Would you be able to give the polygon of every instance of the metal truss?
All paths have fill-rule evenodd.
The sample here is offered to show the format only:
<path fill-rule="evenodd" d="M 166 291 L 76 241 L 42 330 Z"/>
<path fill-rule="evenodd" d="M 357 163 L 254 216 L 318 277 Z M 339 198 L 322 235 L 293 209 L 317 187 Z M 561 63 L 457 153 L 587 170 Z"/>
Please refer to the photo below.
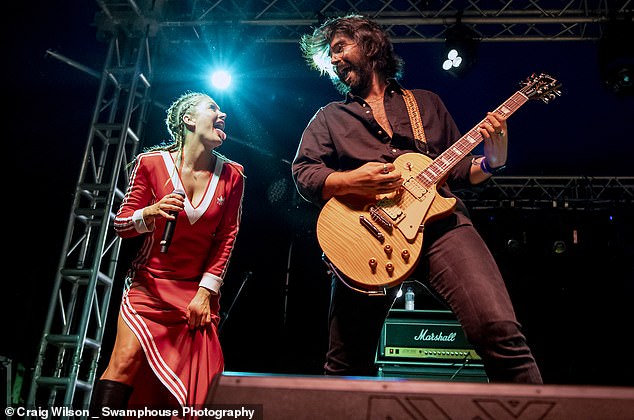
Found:
<path fill-rule="evenodd" d="M 437 1 L 393 0 L 279 0 L 263 1 L 214 0 L 200 1 L 164 0 L 152 11 L 160 13 L 147 14 L 144 10 L 143 1 L 99 0 L 104 18 L 117 25 L 130 18 L 150 22 L 157 33 L 171 43 L 198 42 L 205 40 L 205 32 L 210 29 L 233 32 L 252 42 L 297 42 L 301 35 L 308 32 L 326 18 L 352 13 L 367 15 L 388 28 L 394 42 L 444 42 L 446 30 L 459 20 L 473 30 L 480 41 L 503 42 L 532 41 L 564 41 L 595 40 L 601 37 L 603 24 L 613 17 L 631 15 L 633 5 L 631 0 L 459 0 Z"/>
<path fill-rule="evenodd" d="M 493 177 L 483 186 L 477 189 L 460 191 L 456 192 L 469 207 L 476 210 L 483 209 L 509 208 L 528 209 L 559 209 L 592 210 L 612 209 L 623 206 L 634 206 L 634 177 Z"/>
<path fill-rule="evenodd" d="M 28 407 L 58 407 L 87 408 L 96 373 L 121 242 L 112 227 L 116 209 L 121 205 L 128 182 L 128 163 L 135 155 L 147 119 L 151 74 L 148 30 L 130 37 L 115 31 L 111 36 L 92 119 L 90 131 L 61 254 L 27 402 Z"/>

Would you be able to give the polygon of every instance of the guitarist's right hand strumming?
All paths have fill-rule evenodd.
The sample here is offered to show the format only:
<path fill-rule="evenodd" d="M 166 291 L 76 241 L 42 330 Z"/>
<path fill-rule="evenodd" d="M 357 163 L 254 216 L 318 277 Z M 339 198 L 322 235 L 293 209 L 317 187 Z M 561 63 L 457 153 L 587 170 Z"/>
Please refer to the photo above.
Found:
<path fill-rule="evenodd" d="M 326 179 L 322 192 L 322 199 L 327 200 L 335 196 L 340 196 L 352 194 L 363 196 L 371 197 L 382 194 L 392 193 L 401 187 L 403 180 L 401 174 L 392 163 L 369 162 L 356 169 L 343 172 L 332 172 Z"/>

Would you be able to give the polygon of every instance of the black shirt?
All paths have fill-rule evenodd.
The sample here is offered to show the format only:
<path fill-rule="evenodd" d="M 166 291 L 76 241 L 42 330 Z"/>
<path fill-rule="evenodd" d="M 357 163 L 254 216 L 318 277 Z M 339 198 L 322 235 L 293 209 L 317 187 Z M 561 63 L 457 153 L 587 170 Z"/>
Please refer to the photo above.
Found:
<path fill-rule="evenodd" d="M 355 169 L 368 162 L 392 162 L 401 154 L 413 152 L 423 153 L 434 159 L 461 137 L 460 133 L 454 121 L 439 96 L 427 90 L 412 90 L 420 112 L 426 138 L 426 142 L 414 138 L 408 113 L 402 93 L 402 89 L 396 81 L 390 81 L 384 95 L 384 105 L 386 114 L 393 131 L 391 139 L 375 119 L 370 106 L 362 99 L 349 94 L 344 101 L 330 103 L 317 111 L 302 134 L 302 138 L 292 165 L 292 175 L 300 194 L 306 199 L 319 206 L 324 204 L 321 194 L 325 180 L 333 171 L 345 171 Z M 447 182 L 450 186 L 461 188 L 470 186 L 469 176 L 472 156 L 468 154 L 456 164 L 449 174 Z M 459 199 L 456 209 L 458 216 L 456 223 L 470 223 L 467 210 Z M 445 183 L 437 192 L 446 197 L 455 197 Z"/>

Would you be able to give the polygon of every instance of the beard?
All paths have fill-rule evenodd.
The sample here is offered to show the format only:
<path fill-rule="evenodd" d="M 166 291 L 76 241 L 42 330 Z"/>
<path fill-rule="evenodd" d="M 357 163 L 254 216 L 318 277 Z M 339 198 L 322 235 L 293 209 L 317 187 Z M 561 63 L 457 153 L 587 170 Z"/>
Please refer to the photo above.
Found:
<path fill-rule="evenodd" d="M 359 66 L 351 64 L 341 73 L 337 72 L 339 83 L 347 88 L 345 89 L 354 94 L 358 94 L 366 89 L 370 85 L 372 78 L 372 69 L 369 64 Z"/>

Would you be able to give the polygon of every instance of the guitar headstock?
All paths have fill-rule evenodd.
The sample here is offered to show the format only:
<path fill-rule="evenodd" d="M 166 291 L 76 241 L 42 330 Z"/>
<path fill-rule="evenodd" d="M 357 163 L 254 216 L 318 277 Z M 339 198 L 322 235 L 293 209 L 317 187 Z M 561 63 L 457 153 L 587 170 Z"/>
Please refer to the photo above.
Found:
<path fill-rule="evenodd" d="M 542 73 L 540 74 L 533 74 L 523 82 L 521 84 L 523 87 L 519 90 L 523 93 L 530 99 L 537 99 L 547 103 L 559 96 L 561 96 L 561 91 L 558 89 L 562 86 L 557 80 L 546 74 Z"/>

